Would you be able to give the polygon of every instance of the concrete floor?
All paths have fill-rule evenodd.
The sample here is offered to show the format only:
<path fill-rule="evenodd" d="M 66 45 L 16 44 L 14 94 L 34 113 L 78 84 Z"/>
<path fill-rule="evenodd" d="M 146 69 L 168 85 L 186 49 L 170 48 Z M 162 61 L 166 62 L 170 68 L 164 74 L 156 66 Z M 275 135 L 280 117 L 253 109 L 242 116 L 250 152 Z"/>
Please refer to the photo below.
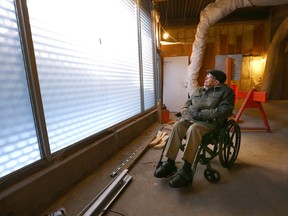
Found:
<path fill-rule="evenodd" d="M 288 215 L 288 145 L 287 141 L 288 135 L 288 101 L 269 101 L 263 105 L 272 133 L 255 131 L 242 131 L 240 152 L 235 165 L 229 169 L 221 168 L 218 158 L 213 160 L 212 166 L 220 172 L 221 176 L 220 182 L 216 184 L 209 183 L 203 176 L 204 166 L 199 165 L 195 174 L 192 189 L 183 188 L 179 189 L 170 188 L 168 184 L 169 179 L 157 179 L 152 176 L 162 151 L 149 148 L 133 167 L 129 170 L 132 180 L 110 207 L 105 215 L 146 216 L 162 216 L 219 215 L 223 216 L 228 215 L 262 215 Z M 78 215 L 85 206 L 113 179 L 109 175 L 140 146 L 145 145 L 153 139 L 158 131 L 164 125 L 154 124 L 136 139 L 122 149 L 110 160 L 104 163 L 95 173 L 84 180 L 68 193 L 51 204 L 50 208 L 41 214 L 50 213 L 61 207 L 65 208 L 69 216 Z M 242 113 L 240 126 L 264 126 L 258 109 L 247 109 Z M 181 168 L 182 162 L 180 156 L 176 165 Z"/>

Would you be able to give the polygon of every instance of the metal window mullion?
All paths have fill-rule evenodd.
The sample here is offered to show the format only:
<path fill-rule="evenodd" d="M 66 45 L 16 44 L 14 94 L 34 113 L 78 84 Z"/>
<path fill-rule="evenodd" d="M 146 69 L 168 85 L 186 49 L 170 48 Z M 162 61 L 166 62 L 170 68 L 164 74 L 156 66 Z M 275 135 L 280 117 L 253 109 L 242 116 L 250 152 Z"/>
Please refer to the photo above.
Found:
<path fill-rule="evenodd" d="M 152 7 L 152 3 L 150 1 L 144 0 L 140 0 L 140 7 L 141 29 L 141 33 L 146 32 L 144 33 L 149 33 L 151 41 L 151 44 L 145 44 L 145 48 L 142 43 L 142 55 L 144 59 L 142 57 L 143 67 L 143 78 L 146 75 L 151 77 L 147 79 L 153 79 L 153 84 L 147 80 L 146 79 L 147 83 L 145 83 L 145 79 L 143 80 L 144 84 L 144 86 L 149 85 L 149 86 L 153 85 L 154 89 L 153 101 L 149 99 L 151 99 L 151 95 L 145 95 L 146 92 L 144 92 L 145 107 L 146 109 L 146 104 L 148 107 L 148 104 L 153 103 L 155 107 L 156 103 L 158 94 L 157 95 L 156 87 L 157 81 L 156 83 L 155 64 L 156 64 L 154 51 L 155 52 L 154 46 L 155 40 L 155 36 L 152 35 L 153 31 L 152 27 L 153 22 L 151 18 L 152 16 L 151 11 Z M 150 59 L 153 70 L 151 72 L 150 69 Z M 145 62 L 145 59 L 149 60 L 147 61 L 149 62 Z M 147 52 L 143 52 L 143 50 L 146 51 Z M 147 69 L 147 71 L 144 70 Z M 145 86 L 144 89 L 145 91 Z"/>
<path fill-rule="evenodd" d="M 144 83 L 143 72 L 142 49 L 142 45 L 141 28 L 141 24 L 140 7 L 140 0 L 136 0 L 137 12 L 137 19 L 138 37 L 138 42 L 139 52 L 138 50 L 139 56 L 139 64 L 140 82 L 140 90 L 141 108 L 142 113 L 145 109 L 144 91 Z"/>
<path fill-rule="evenodd" d="M 47 131 L 44 113 L 41 95 L 39 82 L 36 63 L 33 46 L 32 37 L 30 26 L 27 6 L 26 1 L 19 0 L 15 0 L 15 5 L 18 22 L 21 40 L 22 44 L 22 48 L 26 70 L 27 82 L 30 94 L 31 103 L 37 134 L 40 152 L 42 159 L 51 160 L 51 153 Z"/>
<path fill-rule="evenodd" d="M 155 98 L 157 104 L 160 101 L 158 100 L 163 101 L 163 80 L 162 71 L 162 67 L 161 48 L 160 50 L 158 46 L 159 42 L 159 38 L 157 42 L 157 39 L 156 34 L 159 34 L 159 27 L 156 20 L 157 13 L 153 8 L 152 13 L 152 20 L 153 26 L 152 30 L 153 38 L 153 51 L 154 63 L 154 67 L 155 87 L 156 90 L 155 93 Z"/>
<path fill-rule="evenodd" d="M 156 105 L 158 99 L 160 95 L 160 79 L 159 72 L 157 64 L 158 60 L 157 62 L 158 55 L 157 54 L 156 37 L 156 32 L 155 30 L 156 26 L 156 22 L 154 14 L 155 13 L 150 11 L 152 19 L 151 18 L 152 24 L 152 31 L 151 29 L 152 35 L 152 49 L 154 72 L 153 70 L 154 82 L 154 86 L 155 92 L 154 94 L 155 98 L 154 102 Z M 157 87 L 158 85 L 158 89 Z"/>

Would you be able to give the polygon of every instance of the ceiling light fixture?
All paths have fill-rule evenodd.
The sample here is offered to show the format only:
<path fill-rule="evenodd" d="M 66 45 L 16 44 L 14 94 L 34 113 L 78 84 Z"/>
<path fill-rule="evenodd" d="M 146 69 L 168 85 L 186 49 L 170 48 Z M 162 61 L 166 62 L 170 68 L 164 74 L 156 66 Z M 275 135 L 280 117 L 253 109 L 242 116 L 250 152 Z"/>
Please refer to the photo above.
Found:
<path fill-rule="evenodd" d="M 163 35 L 163 39 L 165 40 L 169 38 L 169 34 L 166 32 L 164 32 Z"/>

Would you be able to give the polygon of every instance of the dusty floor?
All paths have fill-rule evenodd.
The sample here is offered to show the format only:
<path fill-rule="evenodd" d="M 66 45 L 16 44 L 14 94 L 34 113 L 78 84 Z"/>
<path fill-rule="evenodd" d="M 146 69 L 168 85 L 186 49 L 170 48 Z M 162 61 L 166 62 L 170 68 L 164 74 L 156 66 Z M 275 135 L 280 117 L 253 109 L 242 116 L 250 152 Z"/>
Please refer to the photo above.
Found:
<path fill-rule="evenodd" d="M 158 216 L 219 215 L 223 216 L 228 215 L 264 215 L 288 215 L 288 145 L 287 141 L 288 135 L 288 101 L 269 101 L 263 105 L 272 133 L 266 132 L 242 131 L 240 152 L 235 165 L 229 169 L 222 168 L 217 158 L 213 160 L 212 166 L 220 172 L 221 176 L 220 182 L 216 184 L 209 183 L 203 176 L 204 166 L 198 165 L 191 190 L 184 188 L 178 189 L 170 188 L 168 184 L 169 179 L 157 179 L 152 176 L 162 151 L 149 148 L 129 172 L 133 179 L 112 204 L 105 215 L 146 216 Z M 153 139 L 158 131 L 164 125 L 156 124 L 149 128 L 130 144 L 121 149 L 112 159 L 104 163 L 95 173 L 84 180 L 66 195 L 52 203 L 50 208 L 45 211 L 42 215 L 62 207 L 66 209 L 68 216 L 78 215 L 85 206 L 113 179 L 109 175 L 140 146 L 145 145 Z M 247 109 L 242 113 L 240 127 L 244 125 L 262 127 L 263 123 L 258 109 Z M 182 164 L 180 156 L 177 162 L 179 168 Z"/>

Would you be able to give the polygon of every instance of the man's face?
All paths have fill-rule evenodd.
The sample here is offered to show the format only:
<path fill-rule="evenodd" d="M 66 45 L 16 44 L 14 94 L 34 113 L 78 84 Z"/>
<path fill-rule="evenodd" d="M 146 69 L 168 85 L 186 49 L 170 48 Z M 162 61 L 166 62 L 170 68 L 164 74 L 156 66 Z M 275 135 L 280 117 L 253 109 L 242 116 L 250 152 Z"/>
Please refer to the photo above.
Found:
<path fill-rule="evenodd" d="M 208 73 L 205 78 L 204 85 L 205 87 L 209 88 L 215 86 L 219 84 L 219 83 L 218 79 L 217 81 L 215 77 Z"/>

